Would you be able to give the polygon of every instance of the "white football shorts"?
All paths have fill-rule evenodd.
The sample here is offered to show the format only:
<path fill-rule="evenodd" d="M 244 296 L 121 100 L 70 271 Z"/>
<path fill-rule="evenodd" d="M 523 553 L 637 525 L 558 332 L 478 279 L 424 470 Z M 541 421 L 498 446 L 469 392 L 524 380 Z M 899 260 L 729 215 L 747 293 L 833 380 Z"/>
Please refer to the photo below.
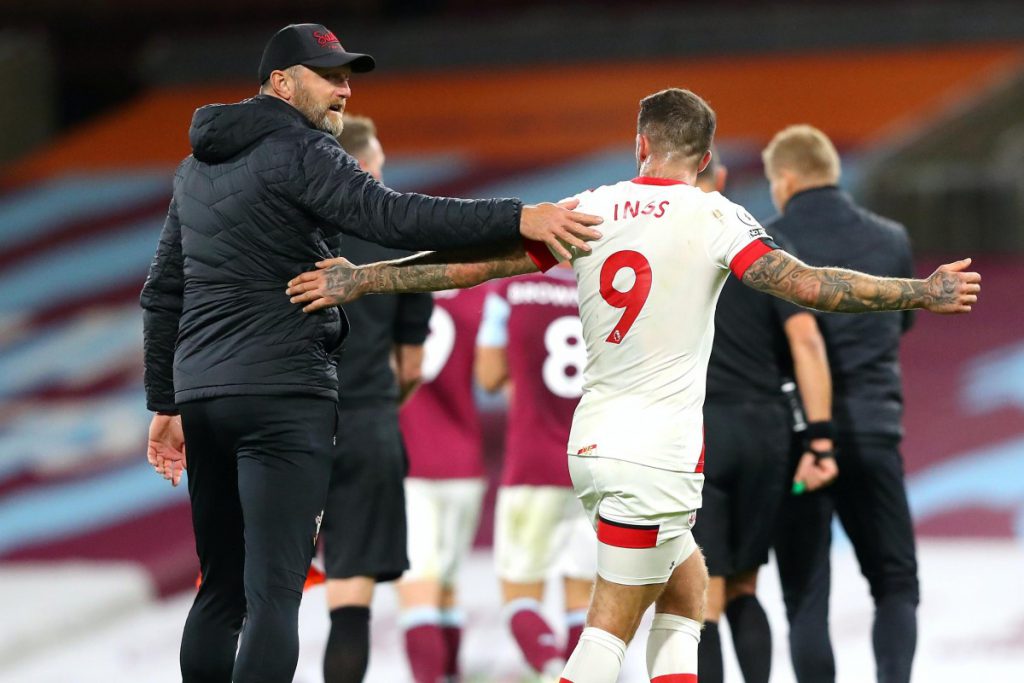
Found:
<path fill-rule="evenodd" d="M 436 479 L 406 478 L 405 486 L 408 538 L 408 551 L 410 567 L 402 576 L 404 581 L 429 580 L 438 581 L 444 586 L 454 585 L 460 565 L 470 548 L 476 533 L 485 485 L 481 479 Z"/>
<path fill-rule="evenodd" d="M 666 582 L 676 566 L 685 561 L 697 547 L 691 531 L 696 519 L 696 510 L 700 508 L 704 474 L 676 472 L 603 457 L 569 455 L 569 469 L 575 492 L 582 503 L 590 522 L 596 530 L 598 542 L 597 573 L 606 580 L 625 585 L 646 585 Z"/>
<path fill-rule="evenodd" d="M 497 576 L 504 580 L 517 583 L 530 583 L 543 581 L 550 575 L 576 579 L 592 580 L 595 574 L 597 541 L 594 531 L 572 489 L 567 487 L 518 485 L 501 487 L 497 495 L 495 525 L 495 560 Z"/>

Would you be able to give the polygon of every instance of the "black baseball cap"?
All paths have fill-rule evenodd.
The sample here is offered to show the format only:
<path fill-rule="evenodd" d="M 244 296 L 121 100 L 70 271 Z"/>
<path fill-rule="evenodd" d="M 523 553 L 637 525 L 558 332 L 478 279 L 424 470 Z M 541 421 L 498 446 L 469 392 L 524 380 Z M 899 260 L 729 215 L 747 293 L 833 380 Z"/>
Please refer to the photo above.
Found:
<path fill-rule="evenodd" d="M 332 67 L 349 65 L 355 73 L 369 72 L 375 68 L 375 61 L 370 55 L 346 52 L 333 32 L 321 24 L 290 24 L 281 29 L 269 40 L 264 49 L 259 69 L 260 83 L 266 82 L 273 70 L 282 70 L 297 65 L 313 67 Z"/>

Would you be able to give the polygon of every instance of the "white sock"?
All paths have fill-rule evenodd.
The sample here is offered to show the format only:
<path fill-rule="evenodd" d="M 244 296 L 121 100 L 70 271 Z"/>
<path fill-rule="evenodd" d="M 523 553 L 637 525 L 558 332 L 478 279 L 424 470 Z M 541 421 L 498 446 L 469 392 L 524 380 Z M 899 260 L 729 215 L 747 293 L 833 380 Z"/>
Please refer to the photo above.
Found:
<path fill-rule="evenodd" d="M 562 674 L 562 683 L 615 683 L 618 678 L 627 645 L 616 636 L 597 628 L 587 627 L 583 631 L 578 644 L 569 659 Z"/>
<path fill-rule="evenodd" d="M 649 677 L 652 683 L 658 683 L 661 677 L 688 675 L 692 676 L 692 683 L 697 683 L 698 646 L 700 639 L 701 626 L 699 622 L 685 617 L 662 613 L 656 613 L 651 626 L 647 646 L 647 664 Z M 669 680 L 689 683 L 686 678 L 673 678 Z"/>

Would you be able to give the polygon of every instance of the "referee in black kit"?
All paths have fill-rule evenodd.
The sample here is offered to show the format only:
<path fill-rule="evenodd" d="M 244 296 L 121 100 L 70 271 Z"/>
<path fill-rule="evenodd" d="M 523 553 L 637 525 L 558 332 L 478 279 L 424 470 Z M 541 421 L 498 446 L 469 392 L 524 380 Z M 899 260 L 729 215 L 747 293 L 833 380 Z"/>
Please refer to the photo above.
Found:
<path fill-rule="evenodd" d="M 164 476 L 176 482 L 186 455 L 194 531 L 203 580 L 183 630 L 180 659 L 184 682 L 291 682 L 298 656 L 297 612 L 322 515 L 337 430 L 337 380 L 331 352 L 341 344 L 347 329 L 343 315 L 329 310 L 309 316 L 290 304 L 283 291 L 290 277 L 331 256 L 324 238 L 343 232 L 384 245 L 412 249 L 442 249 L 529 238 L 543 241 L 569 258 L 563 242 L 589 250 L 582 240 L 599 236 L 587 226 L 601 221 L 552 204 L 526 207 L 514 199 L 467 201 L 393 192 L 360 170 L 335 140 L 350 91 L 349 75 L 373 69 L 371 56 L 346 52 L 333 32 L 320 24 L 287 25 L 267 42 L 259 69 L 260 94 L 237 104 L 205 106 L 195 112 L 190 130 L 192 153 L 177 169 L 170 208 L 142 295 L 147 406 L 156 413 L 150 426 L 149 460 Z"/>
<path fill-rule="evenodd" d="M 828 631 L 829 557 L 830 525 L 833 507 L 852 543 L 875 604 L 873 643 L 879 683 L 909 683 L 916 642 L 916 609 L 919 597 L 915 543 L 900 454 L 902 397 L 898 352 L 900 337 L 912 325 L 911 311 L 865 316 L 816 313 L 826 343 L 834 388 L 833 417 L 836 428 L 836 457 L 840 473 L 834 486 L 817 495 L 787 503 L 775 550 L 791 629 L 791 654 L 799 683 L 833 683 L 835 668 Z M 862 209 L 837 187 L 841 163 L 832 142 L 819 130 L 801 124 L 779 132 L 762 153 L 773 201 L 782 215 L 765 225 L 773 233 L 793 244 L 801 259 L 813 266 L 840 266 L 880 276 L 914 277 L 910 245 L 903 226 Z"/>
<path fill-rule="evenodd" d="M 349 427 L 339 433 L 322 529 L 325 564 L 327 600 L 331 624 L 323 661 L 324 683 L 357 683 L 363 680 L 368 665 L 370 645 L 370 608 L 376 583 L 397 580 L 408 567 L 404 479 L 408 466 L 400 431 L 398 409 L 420 383 L 423 354 L 434 300 L 427 292 L 365 297 L 344 307 L 354 330 L 337 354 L 340 423 Z M 385 157 L 372 120 L 346 114 L 344 129 L 338 141 L 356 159 L 362 169 L 380 181 Z M 333 250 L 357 265 L 398 258 L 409 254 L 344 235 Z"/>
<path fill-rule="evenodd" d="M 831 385 L 825 346 L 813 314 L 805 308 L 752 289 L 733 279 L 726 279 L 715 311 L 715 335 L 708 370 L 704 416 L 707 455 L 702 505 L 693 535 L 703 550 L 710 578 L 708 587 L 704 629 L 698 649 L 698 673 L 701 683 L 722 683 L 724 676 L 719 624 L 723 615 L 728 619 L 734 649 L 746 683 L 768 683 L 771 669 L 772 638 L 769 623 L 756 593 L 759 568 L 767 562 L 779 511 L 794 479 L 812 490 L 828 484 L 835 476 L 835 461 L 820 456 L 831 453 Z M 801 450 L 796 472 L 790 464 L 791 413 L 781 389 L 784 377 L 797 376 L 800 392 L 816 437 L 808 442 Z M 697 187 L 705 191 L 723 191 L 727 171 L 712 154 L 712 161 L 697 177 Z M 788 252 L 791 246 L 773 235 Z"/>

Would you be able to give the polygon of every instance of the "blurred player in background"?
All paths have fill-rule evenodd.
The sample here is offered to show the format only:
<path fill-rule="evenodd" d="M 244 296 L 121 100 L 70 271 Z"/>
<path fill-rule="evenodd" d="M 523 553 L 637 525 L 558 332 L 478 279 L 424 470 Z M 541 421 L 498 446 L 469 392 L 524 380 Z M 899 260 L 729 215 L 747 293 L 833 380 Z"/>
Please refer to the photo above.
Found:
<path fill-rule="evenodd" d="M 482 430 L 473 395 L 473 371 L 474 351 L 486 293 L 485 288 L 436 292 L 424 359 L 422 387 L 403 408 L 399 417 L 408 452 L 409 468 L 405 486 L 408 527 L 408 552 L 410 567 L 398 585 L 407 655 L 415 683 L 430 683 L 459 677 L 458 656 L 464 619 L 456 604 L 455 584 L 458 572 L 475 536 L 485 486 L 482 453 Z"/>
<path fill-rule="evenodd" d="M 579 317 L 575 276 L 565 264 L 544 274 L 527 275 L 495 284 L 487 295 L 484 318 L 477 342 L 477 378 L 480 386 L 491 392 L 507 386 L 510 394 L 502 477 L 496 505 L 495 562 L 501 585 L 505 620 L 524 657 L 534 671 L 555 681 L 583 631 L 596 565 L 596 542 L 583 509 L 573 492 L 564 454 L 574 410 L 582 394 L 586 353 Z M 545 580 L 552 573 L 562 577 L 567 637 L 566 647 L 558 647 L 554 631 L 541 612 Z"/>
<path fill-rule="evenodd" d="M 352 427 L 339 432 L 322 527 L 326 578 L 326 594 L 332 624 L 324 656 L 323 668 L 325 683 L 356 683 L 363 680 L 369 659 L 370 607 L 376 583 L 396 580 L 407 568 L 404 483 L 406 460 L 399 429 L 398 406 L 419 384 L 424 344 L 432 309 L 432 297 L 428 294 L 404 294 L 365 298 L 345 308 L 351 326 L 360 333 L 350 336 L 336 355 L 339 381 L 339 422 Z M 361 168 L 380 182 L 385 158 L 372 120 L 346 114 L 339 142 L 358 162 Z M 406 253 L 345 235 L 331 249 L 358 263 L 366 263 Z"/>
<path fill-rule="evenodd" d="M 626 647 L 651 602 L 656 609 L 647 643 L 648 672 L 653 683 L 697 680 L 697 651 L 703 617 L 707 571 L 691 532 L 701 500 L 703 478 L 703 402 L 716 299 L 729 270 L 748 286 L 820 310 L 855 312 L 925 308 L 940 313 L 968 313 L 980 290 L 980 275 L 963 272 L 970 260 L 942 266 L 927 280 L 879 278 L 854 271 L 809 267 L 774 245 L 750 213 L 716 193 L 705 193 L 691 186 L 708 162 L 715 125 L 714 111 L 694 93 L 672 87 L 641 100 L 636 139 L 637 178 L 583 193 L 573 200 L 604 218 L 603 235 L 588 254 L 577 253 L 572 259 L 580 294 L 580 310 L 587 350 L 586 386 L 574 417 L 568 449 L 571 480 L 598 533 L 598 575 L 585 629 L 561 676 L 566 683 L 613 683 L 618 677 Z M 320 270 L 293 277 L 286 292 L 309 313 L 373 292 L 438 290 L 552 268 L 558 261 L 544 244 L 519 240 L 497 247 L 422 254 L 400 261 L 355 268 L 341 258 L 319 263 Z"/>
<path fill-rule="evenodd" d="M 791 627 L 791 651 L 800 683 L 831 683 L 836 675 L 828 632 L 829 548 L 832 504 L 855 549 L 862 573 L 869 582 L 876 609 L 872 638 L 880 683 L 908 683 L 916 644 L 916 609 L 919 598 L 915 544 L 899 446 L 902 434 L 902 394 L 898 353 L 900 337 L 913 323 L 910 311 L 877 316 L 820 315 L 818 319 L 826 344 L 835 389 L 836 455 L 841 475 L 828 494 L 813 502 L 827 507 L 801 515 L 788 515 L 776 551 Z M 910 242 L 903 226 L 864 210 L 837 187 L 841 171 L 839 155 L 825 134 L 809 126 L 793 126 L 778 133 L 762 154 L 778 216 L 769 227 L 792 244 L 809 264 L 854 268 L 879 275 L 913 277 Z"/>
<path fill-rule="evenodd" d="M 746 683 L 767 683 L 770 677 L 772 642 L 768 619 L 756 595 L 758 570 L 767 561 L 780 506 L 788 493 L 792 470 L 789 466 L 791 415 L 780 386 L 795 370 L 807 416 L 816 435 L 831 436 L 831 383 L 824 343 L 812 313 L 790 302 L 755 291 L 730 278 L 723 285 L 715 315 L 715 336 L 708 371 L 704 416 L 706 451 L 703 505 L 693 535 L 703 551 L 710 576 L 704 629 L 699 648 L 699 674 L 701 683 L 722 683 L 724 676 L 718 625 L 723 612 L 727 617 L 739 665 Z M 793 479 L 815 490 L 836 476 L 830 437 L 813 440 Z M 697 186 L 706 192 L 723 191 L 727 172 L 713 157 L 698 177 Z"/>

